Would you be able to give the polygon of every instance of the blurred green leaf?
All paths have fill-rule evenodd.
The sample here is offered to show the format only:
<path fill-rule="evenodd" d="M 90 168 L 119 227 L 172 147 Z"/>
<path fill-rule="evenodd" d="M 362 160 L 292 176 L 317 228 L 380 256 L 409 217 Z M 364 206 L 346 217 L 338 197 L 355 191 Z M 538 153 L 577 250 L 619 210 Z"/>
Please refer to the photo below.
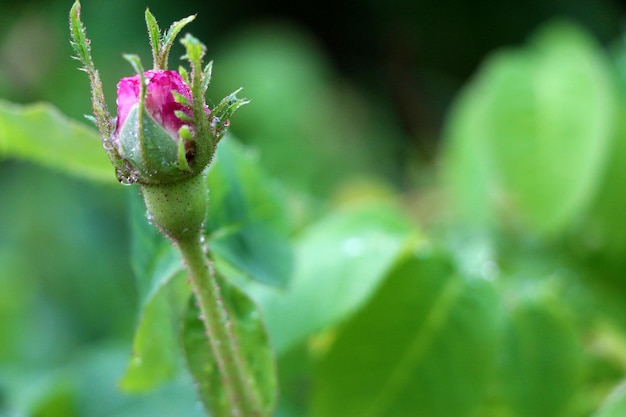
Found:
<path fill-rule="evenodd" d="M 626 198 L 622 190 L 626 180 L 626 138 L 626 122 L 623 118 L 619 118 L 616 130 L 609 153 L 593 204 L 588 208 L 586 221 L 582 226 L 582 240 L 585 248 L 593 250 L 606 250 L 614 255 L 619 259 L 623 259 L 623 254 L 626 247 L 626 230 L 623 226 L 623 219 L 626 212 Z M 621 114 L 626 114 L 626 106 L 621 106 Z"/>
<path fill-rule="evenodd" d="M 16 105 L 0 100 L 0 158 L 15 158 L 27 160 L 60 170 L 84 178 L 110 184 L 116 183 L 115 174 L 110 162 L 107 158 L 96 130 L 69 119 L 51 105 L 42 103 L 25 106 Z"/>
<path fill-rule="evenodd" d="M 51 390 L 45 397 L 41 399 L 32 412 L 32 417 L 68 417 L 79 416 L 76 403 L 75 392 L 75 388 L 70 386 L 65 386 L 58 383 L 50 387 Z"/>
<path fill-rule="evenodd" d="M 594 203 L 588 210 L 588 222 L 582 228 L 582 238 L 587 247 L 594 250 L 607 250 L 619 259 L 623 258 L 623 251 L 626 247 L 626 230 L 623 226 L 623 215 L 626 211 L 626 197 L 623 192 L 623 187 L 626 182 L 626 134 L 626 122 L 623 116 L 616 119 L 616 127 L 606 163 Z M 617 90 L 620 100 L 618 111 L 619 115 L 626 114 L 626 41 L 620 39 L 613 48 L 612 55 L 617 81 Z"/>
<path fill-rule="evenodd" d="M 293 255 L 290 243 L 285 236 L 271 228 L 258 224 L 249 224 L 219 236 L 214 236 L 210 242 L 211 252 L 214 257 L 219 258 L 233 265 L 250 277 L 262 283 L 282 286 L 286 285 L 291 273 L 292 259 Z"/>
<path fill-rule="evenodd" d="M 446 169 L 452 171 L 448 176 L 454 180 L 453 190 L 474 190 L 482 188 L 476 195 L 461 195 L 457 202 L 482 209 L 479 200 L 485 197 L 500 211 L 505 220 L 521 221 L 533 231 L 545 234 L 556 233 L 572 223 L 588 206 L 593 196 L 614 130 L 615 101 L 614 86 L 606 59 L 595 42 L 581 29 L 565 23 L 554 23 L 539 32 L 524 50 L 500 52 L 486 63 L 479 76 L 463 94 L 450 119 L 450 159 Z M 460 155 L 469 149 L 466 160 Z M 481 218 L 489 217 L 483 213 Z"/>
<path fill-rule="evenodd" d="M 184 310 L 184 306 L 190 295 L 190 291 L 186 281 L 186 272 L 180 271 L 173 275 L 164 275 L 159 289 L 150 297 L 145 300 L 141 310 L 139 321 L 134 335 L 132 353 L 125 373 L 120 383 L 121 387 L 130 392 L 143 392 L 151 389 L 172 378 L 180 369 L 179 331 L 181 315 Z"/>
<path fill-rule="evenodd" d="M 226 41 L 215 58 L 215 76 L 209 91 L 210 95 L 221 96 L 242 85 L 245 95 L 253 102 L 238 113 L 232 126 L 233 132 L 258 148 L 264 165 L 271 174 L 285 183 L 298 189 L 317 194 L 329 193 L 341 179 L 351 175 L 370 176 L 395 170 L 397 166 L 395 140 L 400 134 L 394 116 L 378 102 L 372 104 L 347 84 L 337 88 L 334 84 L 336 76 L 316 40 L 296 26 L 272 23 L 247 27 Z"/>
<path fill-rule="evenodd" d="M 310 392 L 314 358 L 308 345 L 302 344 L 278 356 L 279 399 L 276 411 L 273 417 L 295 417 L 308 415 L 309 403 L 308 399 Z"/>
<path fill-rule="evenodd" d="M 100 346 L 94 351 L 83 352 L 73 363 L 71 369 L 74 375 L 79 390 L 78 401 L 81 416 L 150 417 L 169 417 L 179 415 L 189 417 L 198 417 L 205 416 L 198 404 L 191 379 L 188 375 L 183 375 L 170 382 L 141 395 L 129 395 L 120 390 L 117 383 L 118 377 L 123 370 L 127 354 L 126 348 L 105 344 Z"/>
<path fill-rule="evenodd" d="M 271 414 L 275 406 L 277 393 L 277 384 L 276 369 L 273 352 L 270 347 L 268 337 L 260 314 L 254 303 L 240 290 L 235 286 L 222 279 L 218 279 L 224 304 L 229 313 L 244 361 L 253 378 L 250 382 L 257 395 L 263 408 L 263 416 Z M 186 317 L 183 334 L 183 345 L 189 368 L 195 379 L 200 398 L 211 415 L 218 416 L 224 416 L 231 415 L 227 394 L 223 388 L 224 384 L 218 371 L 217 365 L 209 348 L 205 327 L 200 318 L 200 311 L 192 300 L 189 305 Z"/>
<path fill-rule="evenodd" d="M 263 286 L 248 286 L 247 290 L 263 310 L 272 342 L 278 352 L 283 352 L 308 336 L 340 321 L 359 308 L 377 287 L 379 283 L 417 234 L 411 225 L 398 210 L 387 205 L 378 203 L 354 206 L 334 212 L 307 228 L 295 244 L 295 268 L 294 275 L 286 289 Z"/>
<path fill-rule="evenodd" d="M 346 415 L 363 417 L 394 416 L 460 417 L 473 415 L 485 394 L 495 367 L 499 306 L 494 289 L 485 281 L 469 281 L 458 276 L 446 259 L 437 255 L 427 259 L 411 258 L 394 270 L 367 306 L 341 329 L 329 353 L 322 360 L 316 373 L 312 409 L 314 417 Z"/>
<path fill-rule="evenodd" d="M 215 160 L 208 174 L 208 181 L 210 192 L 210 205 L 208 219 L 206 225 L 211 252 L 215 257 L 227 262 L 251 278 L 264 283 L 282 286 L 286 284 L 291 274 L 293 256 L 287 233 L 288 227 L 284 198 L 276 189 L 272 181 L 261 169 L 254 157 L 232 138 L 228 138 L 220 143 Z"/>
<path fill-rule="evenodd" d="M 582 368 L 581 348 L 572 324 L 559 309 L 558 300 L 547 300 L 541 301 L 527 300 L 512 309 L 507 318 L 502 353 L 502 378 L 499 384 L 509 404 L 514 416 L 525 417 L 547 417 L 570 416 L 574 399 L 580 387 Z"/>
<path fill-rule="evenodd" d="M 170 242 L 161 236 L 156 228 L 146 221 L 145 207 L 138 194 L 131 202 L 133 241 L 131 254 L 141 302 L 138 324 L 134 335 L 132 355 L 125 374 L 121 382 L 121 387 L 132 392 L 139 392 L 151 389 L 174 376 L 179 369 L 180 361 L 179 335 L 180 325 L 191 290 L 186 282 L 186 274 L 183 270 L 180 255 Z"/>
<path fill-rule="evenodd" d="M 609 396 L 604 403 L 597 412 L 593 414 L 593 417 L 621 417 L 626 415 L 626 384 L 622 384 L 616 388 Z"/>
<path fill-rule="evenodd" d="M 481 86 L 476 82 L 466 87 L 465 91 L 456 99 L 451 112 L 450 121 L 446 124 L 445 129 L 444 178 L 449 193 L 453 198 L 453 208 L 463 221 L 473 226 L 488 224 L 494 220 L 491 209 L 491 200 L 493 196 L 493 188 L 491 175 L 493 171 L 486 135 L 482 133 L 487 130 L 486 122 L 487 96 L 481 92 Z"/>
<path fill-rule="evenodd" d="M 8 410 L 8 415 L 26 415 L 34 417 L 79 417 L 77 394 L 77 385 L 74 376 L 65 370 L 61 371 L 52 371 L 39 368 L 39 373 L 29 372 L 23 369 L 18 373 L 4 370 L 0 376 L 0 385 L 2 389 L 2 402 L 0 406 L 0 415 L 4 416 L 3 411 Z"/>

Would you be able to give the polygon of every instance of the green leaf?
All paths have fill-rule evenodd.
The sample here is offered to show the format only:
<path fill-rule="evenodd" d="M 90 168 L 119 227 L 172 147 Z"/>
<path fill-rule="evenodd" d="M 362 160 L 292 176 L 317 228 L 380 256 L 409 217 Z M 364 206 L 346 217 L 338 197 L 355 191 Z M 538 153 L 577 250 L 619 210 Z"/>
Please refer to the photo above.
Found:
<path fill-rule="evenodd" d="M 286 285 L 292 271 L 291 265 L 292 251 L 290 243 L 284 235 L 265 225 L 252 223 L 239 228 L 235 227 L 230 231 L 225 231 L 224 235 L 215 235 L 210 242 L 211 252 L 213 256 L 234 266 L 242 272 L 259 282 L 272 285 L 282 286 Z"/>
<path fill-rule="evenodd" d="M 400 173 L 400 167 L 395 156 L 402 151 L 393 143 L 401 143 L 401 136 L 394 115 L 388 114 L 389 109 L 379 103 L 365 104 L 372 101 L 360 96 L 357 91 L 346 92 L 333 86 L 334 69 L 319 48 L 316 40 L 291 25 L 269 25 L 249 26 L 226 42 L 219 56 L 214 57 L 221 75 L 211 83 L 211 95 L 220 98 L 231 92 L 234 86 L 243 86 L 247 97 L 252 98 L 252 104 L 236 115 L 230 130 L 243 139 L 250 139 L 262 156 L 263 163 L 269 173 L 289 186 L 317 195 L 329 195 L 343 179 L 352 177 L 367 178 L 377 174 L 388 177 Z"/>
<path fill-rule="evenodd" d="M 216 259 L 226 262 L 251 278 L 260 282 L 281 286 L 286 284 L 291 274 L 292 266 L 292 252 L 287 233 L 286 210 L 283 203 L 284 197 L 278 193 L 270 179 L 260 169 L 255 159 L 231 138 L 220 143 L 215 160 L 208 174 L 208 181 L 210 192 L 209 212 L 206 226 L 211 250 Z"/>
<path fill-rule="evenodd" d="M 133 352 L 120 386 L 128 391 L 139 392 L 151 389 L 175 375 L 180 367 L 180 352 L 179 343 L 180 323 L 191 291 L 186 282 L 186 274 L 183 270 L 180 255 L 170 242 L 161 236 L 155 227 L 146 221 L 146 212 L 142 200 L 138 196 L 132 200 L 133 240 L 131 256 L 139 290 L 140 304 L 140 314 L 133 341 Z"/>
<path fill-rule="evenodd" d="M 621 417 L 626 415 L 626 384 L 621 384 L 612 392 L 601 407 L 597 412 L 593 414 L 593 417 Z"/>
<path fill-rule="evenodd" d="M 455 102 L 451 112 L 450 122 L 446 124 L 445 141 L 445 150 L 443 157 L 444 169 L 443 173 L 446 191 L 452 199 L 452 208 L 455 212 L 456 219 L 472 226 L 489 224 L 494 221 L 491 206 L 491 191 L 494 187 L 492 175 L 493 169 L 489 152 L 490 150 L 484 133 L 487 129 L 486 123 L 487 95 L 483 94 L 477 82 L 469 85 Z"/>
<path fill-rule="evenodd" d="M 486 281 L 472 281 L 460 278 L 445 259 L 434 256 L 426 259 L 411 258 L 394 271 L 366 307 L 342 328 L 329 352 L 320 362 L 315 377 L 312 410 L 313 417 L 348 416 L 370 417 L 395 416 L 461 417 L 473 415 L 484 397 L 494 370 L 497 339 L 499 306 L 492 286 Z"/>
<path fill-rule="evenodd" d="M 588 206 L 594 194 L 614 129 L 615 104 L 614 87 L 607 63 L 598 46 L 583 31 L 572 25 L 556 23 L 541 31 L 524 50 L 500 52 L 486 63 L 478 77 L 464 93 L 451 118 L 451 152 L 458 155 L 451 162 L 459 164 L 462 150 L 476 147 L 475 151 L 469 153 L 461 168 L 448 166 L 448 170 L 459 170 L 455 178 L 462 179 L 466 174 L 468 189 L 484 188 L 479 194 L 487 197 L 491 206 L 503 214 L 502 219 L 518 221 L 538 233 L 555 234 L 572 224 Z M 454 186 L 458 190 L 464 189 L 460 181 Z"/>
<path fill-rule="evenodd" d="M 581 348 L 572 324 L 561 310 L 557 300 L 528 300 L 513 308 L 507 317 L 502 352 L 502 377 L 499 384 L 514 416 L 519 417 L 554 417 L 571 415 L 571 407 L 580 386 L 582 371 Z"/>
<path fill-rule="evenodd" d="M 268 416 L 272 414 L 276 403 L 277 383 L 276 370 L 274 356 L 269 344 L 268 337 L 259 312 L 253 302 L 240 290 L 235 286 L 222 279 L 218 279 L 224 304 L 229 313 L 245 364 L 253 377 L 250 381 L 260 401 L 262 408 L 262 416 Z M 205 328 L 199 317 L 199 310 L 192 301 L 188 309 L 185 321 L 183 335 L 183 344 L 188 366 L 195 380 L 200 398 L 212 416 L 229 416 L 231 411 L 227 408 L 229 403 L 216 363 L 209 347 L 205 332 Z"/>
<path fill-rule="evenodd" d="M 582 240 L 588 248 L 606 250 L 618 259 L 622 259 L 626 244 L 626 230 L 623 226 L 623 214 L 626 210 L 626 198 L 623 192 L 623 186 L 626 181 L 626 166 L 623 162 L 626 158 L 626 120 L 622 117 L 618 117 L 615 124 L 617 124 L 602 177 L 598 187 L 597 194 L 593 204 L 587 211 L 587 223 L 583 225 L 581 233 Z M 621 37 L 611 52 L 618 82 L 618 91 L 620 100 L 618 112 L 621 115 L 626 114 L 626 41 Z"/>
<path fill-rule="evenodd" d="M 205 416 L 198 405 L 191 378 L 187 375 L 142 395 L 130 395 L 120 391 L 115 381 L 123 369 L 127 348 L 106 344 L 97 349 L 91 348 L 81 353 L 71 364 L 72 368 L 75 372 L 75 383 L 79 390 L 79 396 L 77 401 L 80 406 L 78 416 L 149 417 L 169 417 L 179 415 L 187 417 L 198 417 Z"/>
<path fill-rule="evenodd" d="M 263 310 L 272 342 L 278 352 L 283 352 L 312 334 L 328 327 L 347 317 L 364 303 L 403 252 L 415 238 L 415 233 L 406 219 L 396 209 L 378 203 L 359 205 L 333 213 L 310 226 L 296 242 L 294 275 L 286 289 L 249 284 L 247 291 L 257 302 Z"/>
<path fill-rule="evenodd" d="M 13 104 L 0 100 L 0 158 L 13 158 L 25 160 L 63 171 L 81 178 L 112 184 L 116 183 L 114 170 L 106 155 L 96 131 L 66 117 L 50 104 L 41 103 L 25 106 Z"/>

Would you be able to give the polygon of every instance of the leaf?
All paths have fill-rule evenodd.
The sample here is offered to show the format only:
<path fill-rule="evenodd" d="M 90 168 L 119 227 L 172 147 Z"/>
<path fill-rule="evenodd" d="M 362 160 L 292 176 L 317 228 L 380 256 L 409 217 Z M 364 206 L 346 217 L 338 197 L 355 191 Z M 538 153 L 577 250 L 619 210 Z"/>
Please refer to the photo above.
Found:
<path fill-rule="evenodd" d="M 621 383 L 618 387 L 617 386 L 614 390 L 609 396 L 604 403 L 597 412 L 593 414 L 593 417 L 621 417 L 626 415 L 626 384 Z"/>
<path fill-rule="evenodd" d="M 618 259 L 622 259 L 624 250 L 626 246 L 626 230 L 623 226 L 623 214 L 626 210 L 626 199 L 622 191 L 623 185 L 626 180 L 626 166 L 623 162 L 626 158 L 626 122 L 623 117 L 618 117 L 616 121 L 616 127 L 603 174 L 593 204 L 587 211 L 587 224 L 584 224 L 581 232 L 583 241 L 588 248 L 606 250 Z M 621 38 L 614 47 L 612 56 L 618 82 L 618 90 L 620 101 L 618 111 L 620 115 L 625 114 L 626 110 L 626 42 Z"/>
<path fill-rule="evenodd" d="M 393 416 L 463 417 L 473 415 L 486 393 L 494 368 L 498 331 L 497 320 L 499 309 L 493 288 L 487 281 L 469 281 L 458 276 L 445 258 L 434 256 L 426 259 L 411 258 L 394 270 L 370 302 L 342 328 L 328 353 L 319 363 L 314 382 L 312 416 L 319 417 L 344 415 L 364 417 Z"/>
<path fill-rule="evenodd" d="M 205 415 L 198 406 L 191 379 L 188 375 L 182 377 L 142 395 L 130 395 L 120 391 L 116 384 L 116 380 L 123 369 L 127 353 L 125 348 L 107 344 L 96 349 L 92 347 L 81 353 L 71 364 L 75 374 L 74 381 L 79 390 L 78 404 L 80 405 L 78 416 L 149 417 L 169 417 L 177 415 L 188 417 L 200 417 Z"/>
<path fill-rule="evenodd" d="M 217 275 L 221 291 L 222 299 L 232 321 L 234 329 L 245 364 L 253 377 L 250 381 L 262 407 L 262 416 L 270 416 L 274 409 L 276 401 L 277 383 L 275 360 L 261 316 L 253 302 L 240 290 L 235 286 L 222 279 Z M 190 301 L 185 321 L 183 333 L 183 343 L 185 356 L 190 370 L 195 380 L 200 398 L 212 416 L 227 416 L 232 414 L 228 408 L 227 394 L 223 388 L 223 383 L 207 341 L 203 324 L 199 317 L 200 313 L 194 303 Z"/>
<path fill-rule="evenodd" d="M 248 224 L 229 233 L 215 236 L 210 240 L 210 245 L 213 256 L 218 257 L 232 265 L 236 265 L 238 269 L 259 282 L 272 285 L 285 285 L 291 273 L 291 263 L 292 252 L 290 243 L 286 237 L 273 229 L 260 224 Z"/>
<path fill-rule="evenodd" d="M 450 162 L 466 164 L 460 167 L 447 166 L 447 170 L 456 171 L 456 190 L 463 190 L 462 178 L 467 174 L 467 189 L 472 190 L 482 186 L 492 210 L 500 211 L 503 219 L 521 223 L 532 231 L 547 235 L 557 233 L 573 223 L 589 205 L 596 187 L 614 130 L 615 102 L 614 87 L 607 63 L 598 46 L 580 28 L 562 23 L 555 23 L 538 33 L 524 50 L 501 52 L 486 63 L 478 77 L 464 93 L 451 118 L 450 152 L 457 155 Z M 476 147 L 463 161 L 462 151 Z M 490 218 L 484 212 L 481 218 Z"/>
<path fill-rule="evenodd" d="M 41 103 L 24 106 L 13 104 L 0 100 L 0 158 L 13 158 L 25 160 L 63 171 L 81 178 L 111 184 L 116 183 L 114 170 L 109 161 L 96 131 L 66 117 L 50 104 Z"/>
<path fill-rule="evenodd" d="M 295 244 L 295 269 L 293 278 L 285 289 L 256 285 L 246 287 L 247 292 L 259 305 L 263 311 L 272 343 L 277 351 L 282 353 L 308 336 L 344 319 L 360 307 L 376 289 L 379 283 L 415 236 L 415 232 L 400 212 L 386 205 L 378 203 L 360 205 L 332 213 L 309 227 Z"/>
<path fill-rule="evenodd" d="M 270 179 L 263 173 L 253 158 L 230 137 L 220 143 L 215 160 L 208 174 L 208 181 L 210 192 L 210 202 L 208 218 L 206 225 L 209 241 L 209 245 L 214 256 L 228 263 L 251 278 L 260 282 L 281 286 L 286 284 L 291 274 L 293 256 L 287 233 L 286 210 L 283 202 L 284 198 L 276 190 Z"/>
<path fill-rule="evenodd" d="M 493 215 L 491 207 L 493 195 L 493 184 L 491 160 L 485 134 L 486 124 L 487 96 L 482 93 L 478 82 L 469 85 L 466 89 L 454 103 L 451 113 L 450 119 L 445 128 L 445 151 L 443 155 L 444 169 L 443 173 L 446 191 L 452 199 L 452 207 L 458 219 L 473 226 L 490 224 L 493 220 Z"/>
<path fill-rule="evenodd" d="M 133 352 L 124 376 L 121 381 L 121 387 L 127 391 L 140 392 L 151 389 L 174 376 L 179 369 L 180 361 L 179 337 L 180 325 L 190 293 L 190 289 L 186 282 L 186 274 L 183 270 L 180 255 L 168 240 L 160 236 L 156 228 L 146 221 L 145 207 L 139 196 L 132 200 L 131 208 L 133 223 L 133 244 L 131 254 L 141 302 L 139 318 L 133 341 Z"/>
<path fill-rule="evenodd" d="M 580 386 L 582 371 L 581 349 L 572 325 L 559 309 L 559 303 L 555 300 L 526 300 L 511 310 L 507 318 L 503 347 L 501 353 L 503 358 L 501 379 L 499 385 L 514 415 L 520 417 L 547 417 L 570 416 L 571 407 Z"/>
<path fill-rule="evenodd" d="M 219 56 L 214 57 L 220 68 L 219 73 L 227 75 L 215 78 L 211 85 L 211 96 L 221 97 L 231 92 L 233 86 L 244 85 L 246 96 L 252 98 L 252 104 L 236 115 L 231 131 L 243 139 L 251 139 L 262 156 L 263 164 L 271 175 L 290 187 L 317 195 L 330 195 L 341 180 L 350 177 L 371 177 L 374 172 L 382 176 L 401 175 L 395 155 L 402 151 L 393 143 L 401 143 L 402 134 L 387 108 L 364 98 L 355 91 L 336 89 L 330 81 L 334 70 L 318 47 L 316 40 L 290 25 L 270 24 L 249 27 L 227 40 Z"/>

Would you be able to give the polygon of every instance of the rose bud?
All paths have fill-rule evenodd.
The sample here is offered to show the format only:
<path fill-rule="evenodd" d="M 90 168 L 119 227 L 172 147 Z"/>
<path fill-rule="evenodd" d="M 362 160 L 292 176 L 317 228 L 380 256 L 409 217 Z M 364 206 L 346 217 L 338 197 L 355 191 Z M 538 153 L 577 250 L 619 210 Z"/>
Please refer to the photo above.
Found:
<path fill-rule="evenodd" d="M 122 79 L 118 84 L 118 93 L 117 98 L 118 114 L 113 139 L 121 156 L 135 168 L 145 183 L 170 183 L 188 177 L 195 147 L 193 119 L 193 111 L 189 106 L 192 101 L 191 89 L 187 86 L 178 72 L 169 70 L 151 70 L 143 73 L 143 77 L 139 75 Z M 142 104 L 141 95 L 141 83 L 143 78 L 145 85 L 145 96 Z"/>

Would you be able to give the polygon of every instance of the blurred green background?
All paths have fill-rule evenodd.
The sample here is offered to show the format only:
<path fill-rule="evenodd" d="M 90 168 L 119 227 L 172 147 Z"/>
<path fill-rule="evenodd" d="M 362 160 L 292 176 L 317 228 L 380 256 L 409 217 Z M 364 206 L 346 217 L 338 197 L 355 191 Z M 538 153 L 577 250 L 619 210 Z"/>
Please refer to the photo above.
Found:
<path fill-rule="evenodd" d="M 208 57 L 216 62 L 209 97 L 216 100 L 241 86 L 252 103 L 235 115 L 231 132 L 258 153 L 262 165 L 278 180 L 321 204 L 346 197 L 361 184 L 382 184 L 398 193 L 408 212 L 428 229 L 447 237 L 449 207 L 441 204 L 438 177 L 442 163 L 460 166 L 477 162 L 466 155 L 483 154 L 476 144 L 458 145 L 447 154 L 454 164 L 441 156 L 455 140 L 455 128 L 466 123 L 451 116 L 452 102 L 495 49 L 523 45 L 543 24 L 555 18 L 565 18 L 575 23 L 602 47 L 613 50 L 620 36 L 625 11 L 619 1 L 587 1 L 535 0 L 523 2 L 430 0 L 312 2 L 198 1 L 83 0 L 83 17 L 111 110 L 114 106 L 116 80 L 133 73 L 121 53 L 139 53 L 146 67 L 151 60 L 142 13 L 147 5 L 162 25 L 196 12 L 199 16 L 187 29 L 208 46 Z M 0 414 L 41 403 L 41 409 L 65 410 L 56 415 L 72 415 L 71 394 L 78 382 L 71 377 L 75 367 L 80 375 L 98 374 L 100 403 L 108 396 L 108 412 L 127 415 L 150 415 L 150 409 L 134 409 L 133 401 L 111 391 L 124 367 L 136 318 L 136 292 L 129 262 L 128 198 L 137 190 L 87 182 L 25 162 L 5 158 L 0 161 Z M 71 56 L 67 23 L 71 1 L 0 1 L 0 98 L 19 103 L 47 101 L 78 121 L 91 110 L 88 81 Z M 585 210 L 570 209 L 568 219 L 550 209 L 532 207 L 520 223 L 504 214 L 505 233 L 518 232 L 531 268 L 545 268 L 543 261 L 536 263 L 535 250 L 550 258 L 538 241 L 547 241 L 559 256 L 584 253 L 587 270 L 601 269 L 605 279 L 599 284 L 609 295 L 624 269 L 621 223 L 605 222 L 606 216 L 586 226 Z M 492 223 L 494 212 L 484 208 L 490 198 L 462 185 L 457 197 L 471 220 L 463 224 Z M 174 385 L 165 393 L 152 394 L 166 405 L 169 397 L 193 406 L 193 394 Z M 616 186 L 599 204 L 614 210 L 614 218 L 621 218 L 624 197 L 615 194 Z M 618 299 L 607 308 L 624 322 L 626 314 Z M 505 149 L 501 160 L 507 164 L 525 151 Z M 475 170 L 451 172 L 453 187 Z M 183 50 L 177 44 L 170 57 L 170 66 L 175 68 Z M 454 107 L 481 107 L 471 99 Z M 503 78 L 503 83 L 526 82 L 520 78 Z M 570 245 L 567 239 L 578 232 L 584 234 Z M 604 252 L 607 239 L 618 248 Z M 503 176 L 515 187 L 518 176 Z M 46 409 L 47 400 L 62 404 Z M 157 408 L 159 402 L 141 402 Z M 574 193 L 572 207 L 580 200 Z M 509 103 L 519 94 L 512 91 Z M 588 177 L 583 168 L 580 181 Z"/>

